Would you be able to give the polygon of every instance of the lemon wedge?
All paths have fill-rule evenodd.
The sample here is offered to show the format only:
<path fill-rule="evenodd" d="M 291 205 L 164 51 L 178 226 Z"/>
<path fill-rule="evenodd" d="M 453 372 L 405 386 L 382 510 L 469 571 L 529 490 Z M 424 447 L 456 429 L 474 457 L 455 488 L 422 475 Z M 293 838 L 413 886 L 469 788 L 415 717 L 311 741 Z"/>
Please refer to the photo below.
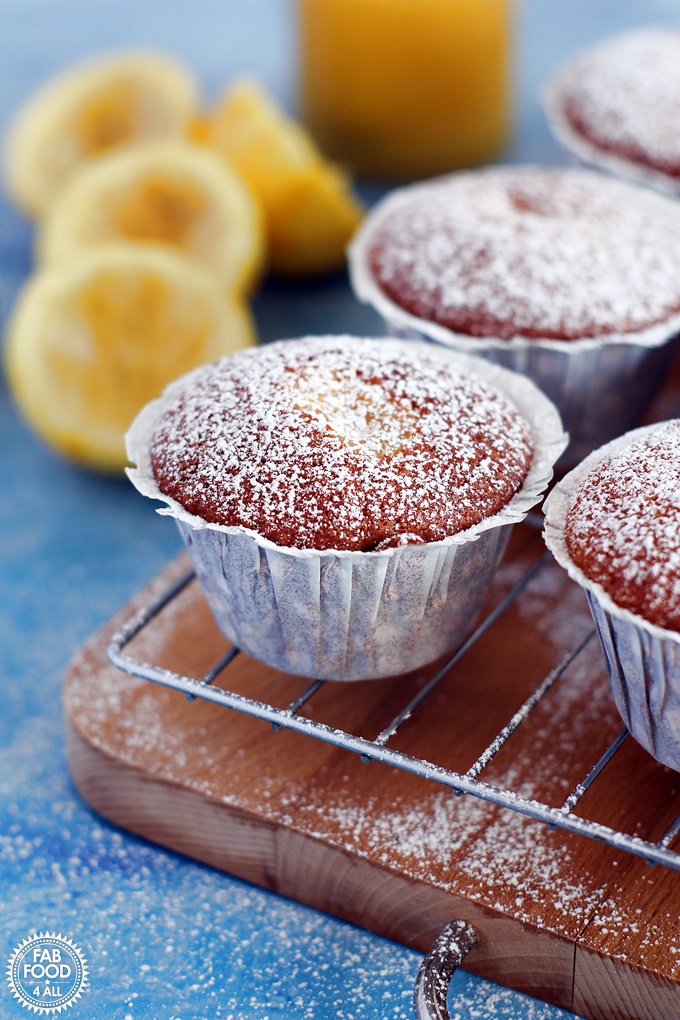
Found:
<path fill-rule="evenodd" d="M 37 249 L 39 263 L 57 267 L 87 248 L 120 240 L 167 245 L 192 256 L 212 271 L 224 289 L 243 292 L 252 289 L 262 267 L 265 251 L 264 233 L 260 207 L 238 175 L 217 154 L 187 141 L 178 140 L 146 143 L 130 146 L 90 163 L 75 173 L 55 200 L 40 227 Z"/>
<path fill-rule="evenodd" d="M 47 269 L 34 275 L 19 296 L 8 327 L 6 351 L 7 372 L 13 394 L 27 421 L 44 440 L 68 457 L 97 469 L 117 471 L 126 464 L 123 435 L 137 412 L 171 380 L 191 368 L 255 342 L 250 316 L 240 299 L 228 299 L 212 274 L 184 255 L 168 249 L 122 243 L 85 252 L 63 269 Z"/>
<path fill-rule="evenodd" d="M 130 51 L 103 56 L 77 64 L 48 80 L 20 109 L 8 133 L 5 152 L 5 181 L 8 194 L 22 210 L 34 218 L 43 214 L 72 172 L 82 163 L 127 143 L 158 138 L 184 136 L 197 107 L 198 91 L 193 75 L 182 63 L 168 56 L 150 51 Z"/>
<path fill-rule="evenodd" d="M 209 141 L 238 171 L 262 203 L 268 236 L 269 263 L 273 272 L 288 277 L 313 276 L 341 268 L 345 263 L 345 247 L 363 217 L 363 208 L 351 191 L 349 179 L 340 169 L 326 161 L 303 128 L 280 110 L 262 88 L 251 80 L 241 80 L 234 83 L 223 96 L 207 125 L 201 124 L 201 132 L 207 135 Z M 195 137 L 201 137 L 197 127 Z"/>

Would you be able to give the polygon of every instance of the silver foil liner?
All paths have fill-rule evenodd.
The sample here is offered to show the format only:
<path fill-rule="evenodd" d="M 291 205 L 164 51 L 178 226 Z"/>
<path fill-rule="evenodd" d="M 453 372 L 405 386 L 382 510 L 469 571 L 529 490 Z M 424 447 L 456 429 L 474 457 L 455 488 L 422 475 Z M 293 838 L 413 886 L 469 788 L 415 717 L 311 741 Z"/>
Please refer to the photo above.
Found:
<path fill-rule="evenodd" d="M 221 534 L 211 530 L 197 530 L 184 521 L 177 521 L 201 582 L 223 634 L 249 654 L 287 672 L 326 679 L 349 680 L 393 675 L 413 670 L 445 653 L 464 639 L 481 607 L 508 538 L 509 528 L 501 527 L 482 533 L 476 542 L 443 546 L 406 546 L 390 554 L 323 553 L 302 558 L 285 549 L 265 548 L 248 535 Z"/>
<path fill-rule="evenodd" d="M 554 406 L 526 379 L 482 361 L 433 348 L 427 353 L 483 380 L 505 393 L 530 424 L 535 456 L 523 486 L 501 512 L 442 542 L 397 547 L 378 552 L 320 551 L 280 547 L 249 529 L 211 524 L 191 514 L 158 489 L 151 466 L 149 443 L 166 401 L 189 376 L 180 379 L 138 414 L 126 437 L 128 458 L 138 466 L 127 473 L 140 493 L 167 504 L 157 512 L 175 517 L 209 604 L 224 635 L 251 656 L 288 673 L 337 680 L 369 679 L 408 672 L 436 659 L 459 644 L 471 628 L 485 598 L 512 524 L 522 520 L 547 487 L 555 463 L 567 441 Z M 379 341 L 417 360 L 423 360 L 423 345 L 411 341 Z"/>
<path fill-rule="evenodd" d="M 584 479 L 602 459 L 624 449 L 634 438 L 651 433 L 665 423 L 660 423 L 634 430 L 597 450 L 556 484 L 545 503 L 545 541 L 560 565 L 584 589 L 600 640 L 610 678 L 615 703 L 632 736 L 658 761 L 680 772 L 680 634 L 661 628 L 616 605 L 600 585 L 590 580 L 570 558 L 565 539 L 565 522 L 574 494 Z"/>
<path fill-rule="evenodd" d="M 600 147 L 576 130 L 571 123 L 565 113 L 563 100 L 564 88 L 573 73 L 573 59 L 557 70 L 542 89 L 540 99 L 550 129 L 553 135 L 565 149 L 584 163 L 604 170 L 619 178 L 645 185 L 665 194 L 675 197 L 680 196 L 680 180 Z"/>
<path fill-rule="evenodd" d="M 567 469 L 578 463 L 592 450 L 629 429 L 638 422 L 658 391 L 672 361 L 680 334 L 680 314 L 635 333 L 610 334 L 567 341 L 519 336 L 506 340 L 495 337 L 480 338 L 454 332 L 446 327 L 411 314 L 392 301 L 377 284 L 369 266 L 369 252 L 373 237 L 384 221 L 403 201 L 410 200 L 416 189 L 411 186 L 393 192 L 369 213 L 348 248 L 350 279 L 356 298 L 373 307 L 382 318 L 388 335 L 421 339 L 480 357 L 529 377 L 555 403 L 570 438 L 569 445 L 557 468 Z"/>

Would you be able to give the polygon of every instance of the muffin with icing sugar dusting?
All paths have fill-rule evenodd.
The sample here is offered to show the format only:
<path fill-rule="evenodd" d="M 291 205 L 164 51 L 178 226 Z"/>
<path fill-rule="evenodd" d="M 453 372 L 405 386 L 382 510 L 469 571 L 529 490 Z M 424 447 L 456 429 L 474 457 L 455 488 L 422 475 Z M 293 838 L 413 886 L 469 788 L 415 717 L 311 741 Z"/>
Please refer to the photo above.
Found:
<path fill-rule="evenodd" d="M 541 496 L 566 441 L 556 410 L 528 379 L 484 361 L 416 341 L 363 339 L 344 336 L 282 341 L 226 358 L 183 376 L 140 413 L 127 436 L 131 479 L 142 493 L 167 504 L 162 511 L 176 519 L 215 618 L 227 638 L 254 657 L 287 672 L 326 679 L 353 680 L 410 672 L 450 651 L 467 635 L 484 601 L 513 523 L 520 521 Z"/>
<path fill-rule="evenodd" d="M 533 448 L 528 423 L 502 394 L 481 380 L 424 357 L 415 362 L 384 343 L 344 339 L 313 343 L 286 342 L 235 356 L 198 371 L 168 405 L 152 437 L 151 452 L 154 473 L 161 492 L 176 499 L 186 510 L 214 524 L 245 527 L 283 547 L 372 551 L 400 544 L 438 541 L 470 527 L 501 510 L 525 480 Z"/>
<path fill-rule="evenodd" d="M 355 294 L 380 312 L 391 334 L 419 337 L 484 357 L 528 375 L 554 400 L 570 434 L 569 462 L 573 463 L 606 439 L 625 431 L 641 415 L 658 388 L 673 354 L 672 344 L 680 329 L 680 206 L 663 195 L 584 169 L 507 166 L 460 173 L 397 190 L 373 208 L 350 247 L 350 272 Z"/>
<path fill-rule="evenodd" d="M 680 281 L 676 268 L 680 259 L 680 208 L 661 197 L 587 171 L 510 167 L 456 175 L 406 192 L 372 232 L 367 257 L 374 280 L 390 299 L 410 313 L 472 337 L 496 337 L 507 341 L 515 336 L 569 340 L 638 331 L 680 312 Z"/>
<path fill-rule="evenodd" d="M 553 132 L 566 147 L 587 162 L 601 166 L 620 176 L 635 179 L 674 194 L 680 193 L 680 30 L 676 27 L 643 27 L 609 38 L 569 58 L 553 75 L 544 90 L 544 104 Z"/>
<path fill-rule="evenodd" d="M 660 761 L 680 771 L 680 419 L 634 430 L 593 453 L 557 485 L 546 502 L 546 540 L 559 562 L 584 589 L 595 621 L 609 671 L 615 701 L 630 733 Z"/>
<path fill-rule="evenodd" d="M 566 543 L 572 560 L 590 580 L 600 584 L 618 606 L 642 617 L 650 623 L 680 633 L 680 421 L 674 420 L 633 441 L 618 452 L 605 459 L 586 476 L 576 491 L 566 517 Z"/>

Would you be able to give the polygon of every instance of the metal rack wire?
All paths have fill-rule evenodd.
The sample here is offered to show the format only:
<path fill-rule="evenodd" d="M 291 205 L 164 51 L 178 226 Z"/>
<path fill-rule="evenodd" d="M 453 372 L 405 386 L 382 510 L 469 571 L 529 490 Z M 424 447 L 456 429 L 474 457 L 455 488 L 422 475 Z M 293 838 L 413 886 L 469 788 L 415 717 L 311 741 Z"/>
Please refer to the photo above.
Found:
<path fill-rule="evenodd" d="M 642 857 L 650 864 L 661 864 L 680 871 L 680 853 L 669 848 L 680 831 L 680 814 L 657 842 L 651 842 L 575 814 L 574 808 L 627 738 L 628 732 L 625 726 L 574 788 L 560 807 L 554 807 L 493 785 L 478 778 L 500 749 L 589 644 L 595 633 L 592 629 L 573 646 L 536 688 L 465 773 L 458 773 L 421 758 L 416 758 L 387 746 L 391 739 L 452 669 L 551 560 L 547 553 L 532 565 L 508 593 L 487 615 L 468 638 L 372 741 L 299 714 L 301 709 L 326 683 L 321 680 L 312 681 L 286 708 L 280 708 L 213 685 L 239 653 L 239 648 L 232 648 L 200 679 L 195 679 L 137 659 L 125 652 L 127 646 L 195 577 L 191 569 L 158 598 L 128 621 L 112 639 L 108 648 L 109 659 L 118 668 L 135 676 L 184 692 L 189 701 L 200 698 L 269 722 L 274 730 L 287 728 L 359 754 L 364 761 L 379 761 L 447 786 L 457 795 L 468 794 L 545 823 L 552 829 L 561 829 L 603 842 L 614 848 Z"/>

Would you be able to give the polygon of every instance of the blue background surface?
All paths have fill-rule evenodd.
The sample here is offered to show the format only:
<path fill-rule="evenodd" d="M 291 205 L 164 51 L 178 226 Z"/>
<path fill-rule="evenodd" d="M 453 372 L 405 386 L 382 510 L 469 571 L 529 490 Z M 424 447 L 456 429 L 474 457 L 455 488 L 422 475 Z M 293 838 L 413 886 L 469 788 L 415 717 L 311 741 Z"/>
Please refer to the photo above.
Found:
<path fill-rule="evenodd" d="M 79 645 L 180 549 L 178 537 L 124 481 L 107 479 L 79 470 L 50 452 L 27 430 L 14 411 L 4 378 L 0 382 L 0 827 L 0 962 L 2 969 L 13 948 L 34 931 L 54 931 L 76 941 L 89 963 L 91 988 L 67 1015 L 135 1020 L 150 1018 L 410 1018 L 412 989 L 420 958 L 408 949 L 143 842 L 107 824 L 88 809 L 71 785 L 65 761 L 60 690 L 66 665 Z M 288 0 L 114 0 L 0 0 L 0 128 L 21 100 L 50 73 L 79 57 L 129 44 L 147 44 L 173 51 L 190 62 L 210 98 L 233 76 L 244 71 L 257 75 L 291 110 L 295 109 L 294 13 Z M 516 129 L 506 159 L 552 163 L 569 161 L 549 134 L 534 95 L 556 62 L 577 48 L 634 23 L 680 21 L 680 3 L 613 0 L 525 0 L 518 8 L 516 39 Z M 316 332 L 374 332 L 378 324 L 372 313 L 353 302 L 343 275 L 311 286 L 264 285 L 254 308 L 262 340 Z M 454 979 L 450 1001 L 451 1017 L 556 1020 L 568 1014 L 459 972 Z M 4 202 L 0 206 L 0 284 L 5 315 L 31 266 L 31 229 Z M 0 991 L 0 1017 L 26 1015 L 3 981 Z M 363 191 L 369 201 L 379 193 L 375 187 Z"/>

